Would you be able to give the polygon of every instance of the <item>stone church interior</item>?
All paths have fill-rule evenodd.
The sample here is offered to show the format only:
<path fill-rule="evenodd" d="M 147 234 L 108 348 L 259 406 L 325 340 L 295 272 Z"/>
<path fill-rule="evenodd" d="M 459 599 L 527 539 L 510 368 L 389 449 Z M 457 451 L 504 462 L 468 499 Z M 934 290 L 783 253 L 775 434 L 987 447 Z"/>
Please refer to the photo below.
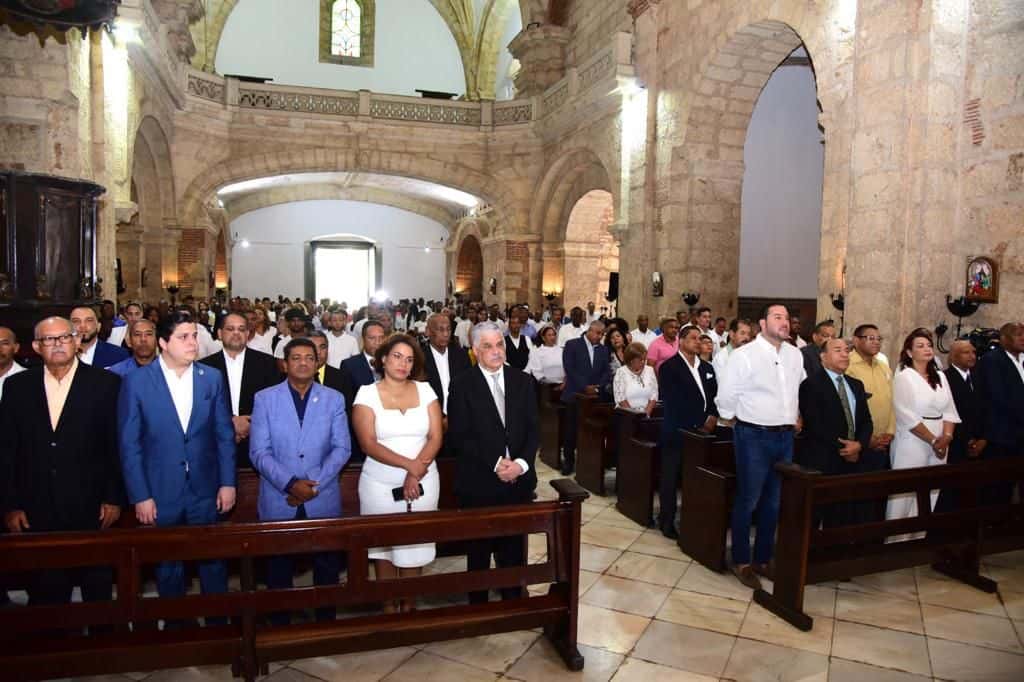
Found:
<path fill-rule="evenodd" d="M 0 597 L 0 668 L 5 679 L 363 681 L 370 680 L 804 681 L 1024 681 L 1024 3 L 1019 0 L 0 0 Z"/>

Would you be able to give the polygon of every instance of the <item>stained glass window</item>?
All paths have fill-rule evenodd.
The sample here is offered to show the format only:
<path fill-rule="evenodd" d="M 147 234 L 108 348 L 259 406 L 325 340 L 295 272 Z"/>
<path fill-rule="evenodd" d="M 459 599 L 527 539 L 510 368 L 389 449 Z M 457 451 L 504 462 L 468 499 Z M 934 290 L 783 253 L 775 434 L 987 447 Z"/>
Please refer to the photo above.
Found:
<path fill-rule="evenodd" d="M 361 54 L 361 22 L 362 8 L 357 0 L 335 0 L 332 6 L 331 35 L 331 54 L 335 56 L 353 57 L 358 58 Z"/>

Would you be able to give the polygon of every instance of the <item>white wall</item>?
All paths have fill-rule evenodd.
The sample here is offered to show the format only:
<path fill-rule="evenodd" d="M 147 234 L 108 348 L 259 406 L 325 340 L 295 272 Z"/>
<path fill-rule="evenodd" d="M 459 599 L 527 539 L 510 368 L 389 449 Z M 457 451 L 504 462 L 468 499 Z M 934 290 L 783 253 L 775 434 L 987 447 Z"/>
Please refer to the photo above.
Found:
<path fill-rule="evenodd" d="M 347 66 L 319 62 L 318 35 L 319 0 L 242 0 L 234 9 L 225 26 L 217 53 L 215 66 L 219 73 L 273 78 L 275 83 L 351 90 L 368 89 L 376 92 L 417 96 L 415 88 L 457 93 L 465 93 L 465 79 L 457 46 L 443 19 L 427 0 L 376 0 L 374 67 Z"/>
<path fill-rule="evenodd" d="M 374 240 L 382 251 L 382 286 L 393 299 L 417 297 L 442 299 L 445 291 L 445 246 L 449 230 L 435 221 L 401 209 L 368 203 L 338 200 L 315 200 L 276 205 L 247 213 L 232 221 L 229 227 L 230 234 L 237 235 L 232 254 L 232 274 L 233 294 L 247 297 L 283 295 L 293 297 L 304 295 L 304 244 L 310 240 L 339 233 L 360 235 Z M 241 239 L 248 239 L 251 245 L 246 249 L 240 245 Z M 422 250 L 428 245 L 431 253 Z"/>
<path fill-rule="evenodd" d="M 739 296 L 810 298 L 817 297 L 824 150 L 817 124 L 816 92 L 813 74 L 809 67 L 790 66 L 777 69 L 760 94 L 747 133 L 744 152 L 745 167 L 742 190 Z"/>

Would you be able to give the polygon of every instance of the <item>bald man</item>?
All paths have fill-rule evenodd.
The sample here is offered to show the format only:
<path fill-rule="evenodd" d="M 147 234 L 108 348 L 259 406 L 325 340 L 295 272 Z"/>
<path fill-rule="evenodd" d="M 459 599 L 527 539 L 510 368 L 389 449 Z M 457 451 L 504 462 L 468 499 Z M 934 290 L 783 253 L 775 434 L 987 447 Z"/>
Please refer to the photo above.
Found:
<path fill-rule="evenodd" d="M 20 348 L 15 333 L 10 328 L 0 326 L 0 399 L 2 399 L 3 389 L 6 379 L 26 369 L 14 360 L 14 359 Z"/>
<path fill-rule="evenodd" d="M 977 363 L 977 353 L 972 343 L 964 338 L 954 342 L 950 350 L 948 359 L 950 364 L 944 371 L 961 423 L 955 425 L 952 442 L 950 443 L 947 462 L 951 464 L 974 460 L 982 457 L 987 445 L 983 430 L 985 415 L 985 405 L 976 383 L 975 371 Z M 936 503 L 935 511 L 953 511 L 957 505 L 957 490 L 943 490 Z"/>
<path fill-rule="evenodd" d="M 996 458 L 1024 456 L 1024 323 L 1007 323 L 1000 328 L 1000 348 L 988 352 L 977 363 L 977 378 L 976 389 L 980 390 L 986 409 L 984 420 L 983 437 L 987 442 L 985 458 Z M 1011 500 L 1013 483 L 1007 482 L 992 487 L 986 495 L 992 504 L 1005 504 Z"/>
<path fill-rule="evenodd" d="M 72 309 L 70 321 L 77 335 L 78 349 L 78 357 L 83 363 L 101 368 L 107 368 L 129 357 L 128 351 L 120 347 L 99 339 L 99 323 L 96 313 L 91 307 L 81 306 Z"/>

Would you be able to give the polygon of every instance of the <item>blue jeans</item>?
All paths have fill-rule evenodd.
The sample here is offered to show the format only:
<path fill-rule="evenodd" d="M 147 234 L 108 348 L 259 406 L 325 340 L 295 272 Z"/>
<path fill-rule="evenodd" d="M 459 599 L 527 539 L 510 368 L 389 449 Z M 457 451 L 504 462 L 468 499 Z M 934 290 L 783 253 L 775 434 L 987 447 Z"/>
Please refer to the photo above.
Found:
<path fill-rule="evenodd" d="M 734 565 L 744 565 L 752 563 L 749 535 L 752 514 L 757 510 L 757 525 L 753 563 L 763 564 L 769 562 L 773 555 L 774 541 L 779 512 L 781 479 L 774 471 L 774 465 L 779 462 L 791 462 L 793 458 L 793 431 L 768 431 L 737 424 L 734 428 L 734 445 L 737 475 L 736 482 L 736 491 L 732 515 L 732 557 Z"/>

